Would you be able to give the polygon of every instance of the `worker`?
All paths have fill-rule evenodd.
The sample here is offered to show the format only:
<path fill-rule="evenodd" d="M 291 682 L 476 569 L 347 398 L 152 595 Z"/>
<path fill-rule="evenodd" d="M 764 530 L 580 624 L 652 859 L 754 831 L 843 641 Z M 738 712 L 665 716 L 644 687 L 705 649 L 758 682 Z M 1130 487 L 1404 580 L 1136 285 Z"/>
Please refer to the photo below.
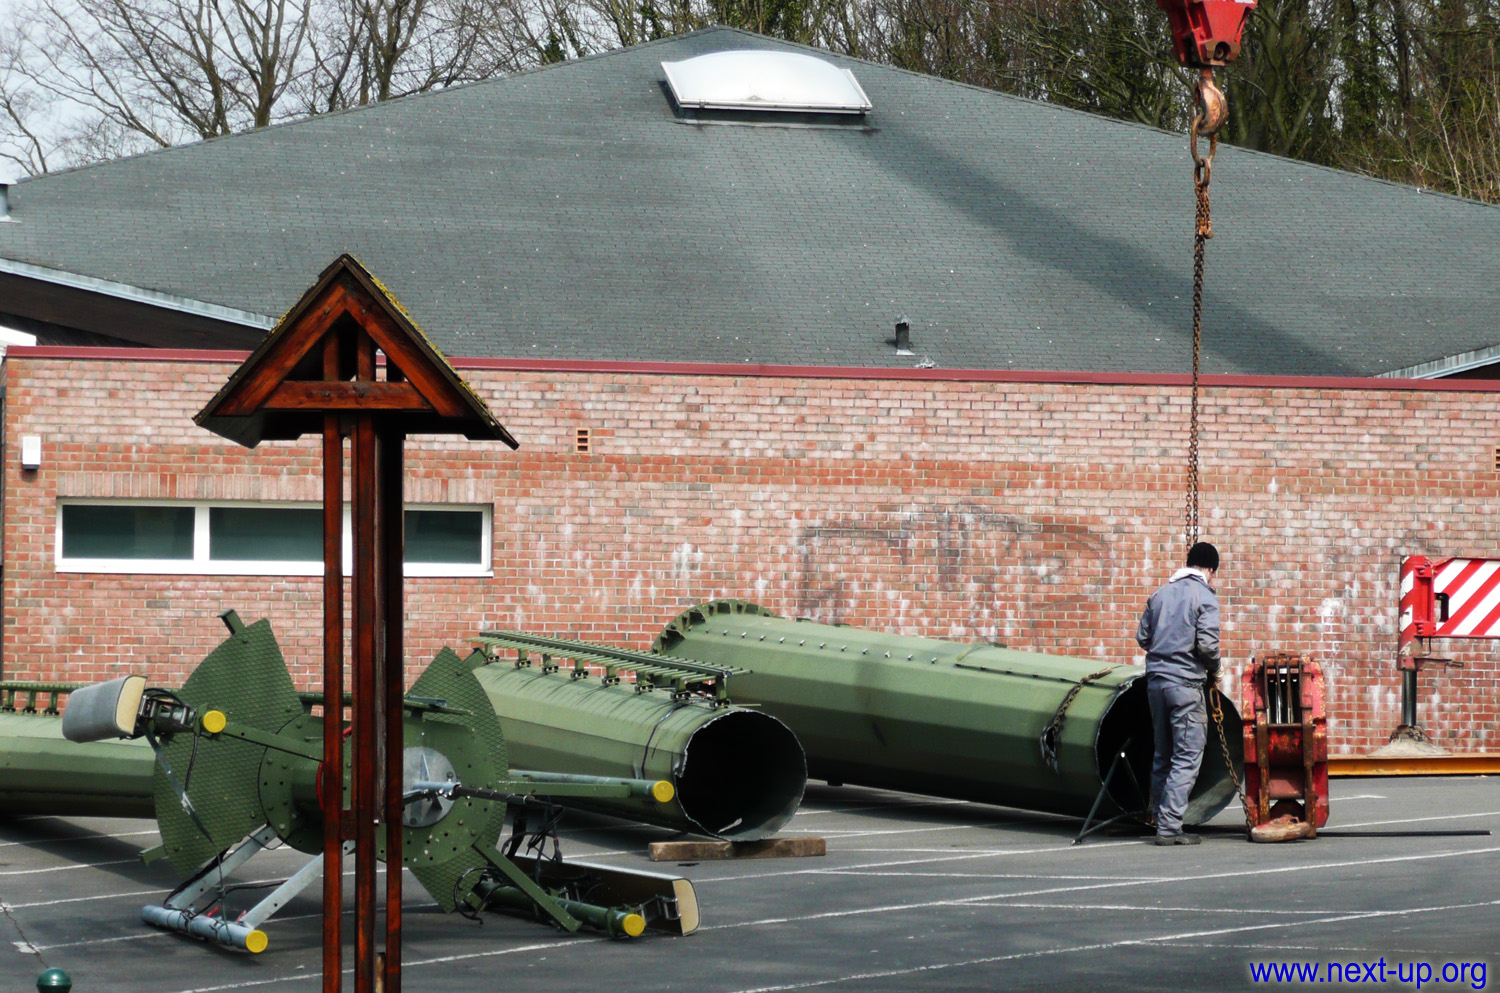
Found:
<path fill-rule="evenodd" d="M 1198 541 L 1188 552 L 1185 567 L 1151 595 L 1140 619 L 1136 640 L 1146 653 L 1147 689 L 1153 724 L 1155 750 L 1151 781 L 1151 804 L 1158 845 L 1196 845 L 1202 838 L 1183 832 L 1183 818 L 1202 760 L 1207 738 L 1206 683 L 1217 684 L 1220 673 L 1220 605 L 1211 584 L 1219 566 L 1219 553 L 1213 544 Z"/>

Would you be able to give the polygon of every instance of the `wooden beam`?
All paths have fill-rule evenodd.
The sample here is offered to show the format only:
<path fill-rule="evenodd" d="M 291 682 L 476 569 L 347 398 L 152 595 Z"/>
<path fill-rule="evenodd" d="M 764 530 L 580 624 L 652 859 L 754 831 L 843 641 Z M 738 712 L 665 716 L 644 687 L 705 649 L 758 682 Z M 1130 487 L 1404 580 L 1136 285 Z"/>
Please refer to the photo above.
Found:
<path fill-rule="evenodd" d="M 385 833 L 387 870 L 385 953 L 383 974 L 378 981 L 382 993 L 401 993 L 401 960 L 403 832 L 404 728 L 404 513 L 403 490 L 404 466 L 404 435 L 397 427 L 386 425 L 377 429 L 375 515 L 377 622 L 383 633 L 378 645 L 379 692 L 385 694 L 381 715 L 385 763 L 382 829 Z"/>
<path fill-rule="evenodd" d="M 324 576 L 323 583 L 324 616 L 323 739 L 325 770 L 343 769 L 343 672 L 344 668 L 342 535 L 344 456 L 338 415 L 330 414 L 324 417 L 323 446 L 324 476 L 323 511 Z M 323 993 L 342 993 L 342 844 L 347 835 L 343 828 L 343 775 L 329 775 L 324 779 L 322 795 L 324 819 L 323 924 Z M 338 374 L 338 340 L 331 336 L 324 340 L 324 374 Z"/>
<path fill-rule="evenodd" d="M 734 842 L 719 840 L 691 840 L 654 842 L 649 845 L 651 861 L 702 861 L 734 859 L 826 856 L 826 840 L 821 837 L 799 836 L 778 838 L 755 842 Z"/>
<path fill-rule="evenodd" d="M 433 368 L 429 360 L 398 326 L 392 316 L 379 308 L 370 308 L 368 312 L 362 312 L 356 316 L 387 357 L 387 361 L 400 369 L 404 378 L 410 381 L 427 397 L 431 399 L 440 415 L 452 418 L 468 417 L 473 413 L 463 398 L 454 395 L 454 387 L 439 370 Z"/>
<path fill-rule="evenodd" d="M 378 951 L 376 919 L 376 826 L 382 815 L 381 773 L 377 764 L 384 702 L 377 679 L 379 613 L 376 546 L 377 436 L 372 414 L 365 412 L 355 416 L 351 446 L 353 559 L 351 632 L 352 636 L 353 728 L 352 767 L 353 804 L 356 823 L 355 846 L 355 993 L 376 993 L 376 956 Z M 360 334 L 356 354 L 357 379 L 375 381 L 374 343 Z"/>
<path fill-rule="evenodd" d="M 328 411 L 396 411 L 431 412 L 433 408 L 410 383 L 370 381 L 333 382 L 315 381 L 289 381 L 281 384 L 269 395 L 263 405 L 267 410 Z"/>
<path fill-rule="evenodd" d="M 305 312 L 296 326 L 289 329 L 245 379 L 221 403 L 215 413 L 219 416 L 251 416 L 264 405 L 266 399 L 284 382 L 294 369 L 321 340 L 323 336 L 348 310 L 348 295 L 344 287 L 335 282 L 328 287 L 324 295 Z"/>

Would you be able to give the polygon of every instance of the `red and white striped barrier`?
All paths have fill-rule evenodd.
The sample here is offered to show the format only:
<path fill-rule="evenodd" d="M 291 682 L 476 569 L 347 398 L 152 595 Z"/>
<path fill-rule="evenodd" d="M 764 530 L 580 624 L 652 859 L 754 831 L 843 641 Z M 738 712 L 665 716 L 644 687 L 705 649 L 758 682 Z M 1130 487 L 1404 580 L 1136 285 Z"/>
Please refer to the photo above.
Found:
<path fill-rule="evenodd" d="M 1399 645 L 1403 650 L 1414 638 L 1500 638 L 1500 559 L 1472 558 L 1451 558 L 1434 562 L 1423 556 L 1412 556 L 1403 560 L 1401 571 L 1400 628 Z"/>

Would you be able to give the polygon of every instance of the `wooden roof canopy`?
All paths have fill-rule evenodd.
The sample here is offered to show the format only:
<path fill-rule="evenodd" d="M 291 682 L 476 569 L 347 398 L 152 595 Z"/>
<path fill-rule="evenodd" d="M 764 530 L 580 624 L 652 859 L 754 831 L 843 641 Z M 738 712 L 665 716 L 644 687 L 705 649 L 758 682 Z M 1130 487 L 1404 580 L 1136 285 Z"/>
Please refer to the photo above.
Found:
<path fill-rule="evenodd" d="M 373 413 L 382 421 L 388 414 L 405 434 L 459 434 L 471 440 L 499 440 L 516 449 L 518 444 L 434 346 L 389 291 L 349 254 L 343 254 L 322 272 L 317 281 L 288 312 L 194 420 L 201 427 L 252 449 L 263 440 L 287 440 L 321 432 L 328 412 Z M 377 351 L 385 356 L 383 380 L 375 360 Z"/>

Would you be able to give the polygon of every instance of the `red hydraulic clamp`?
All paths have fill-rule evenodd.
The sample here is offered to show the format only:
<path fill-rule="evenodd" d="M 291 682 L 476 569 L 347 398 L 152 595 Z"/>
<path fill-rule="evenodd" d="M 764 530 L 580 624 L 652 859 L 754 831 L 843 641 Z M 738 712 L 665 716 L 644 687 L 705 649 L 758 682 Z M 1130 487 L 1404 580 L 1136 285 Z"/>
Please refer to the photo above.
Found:
<path fill-rule="evenodd" d="M 1319 665 L 1297 653 L 1276 651 L 1252 662 L 1242 675 L 1242 700 L 1246 809 L 1253 841 L 1276 841 L 1316 837 L 1317 829 L 1325 825 L 1329 816 L 1328 749 L 1325 682 Z"/>
<path fill-rule="evenodd" d="M 1258 0 L 1158 0 L 1158 6 L 1168 14 L 1177 56 L 1183 66 L 1200 69 L 1227 65 L 1239 55 L 1244 25 Z"/>

